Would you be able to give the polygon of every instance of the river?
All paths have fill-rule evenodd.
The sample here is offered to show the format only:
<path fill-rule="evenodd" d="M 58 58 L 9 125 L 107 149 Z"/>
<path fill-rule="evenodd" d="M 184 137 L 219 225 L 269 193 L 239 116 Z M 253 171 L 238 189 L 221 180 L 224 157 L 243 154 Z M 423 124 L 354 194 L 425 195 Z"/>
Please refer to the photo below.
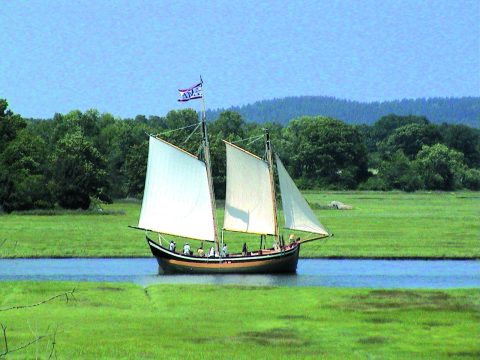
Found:
<path fill-rule="evenodd" d="M 480 261 L 470 260 L 437 260 L 433 261 L 417 260 L 359 260 L 299 259 L 297 274 L 291 275 L 158 275 L 158 266 L 155 258 L 141 258 L 107 259 L 101 258 L 83 259 L 0 259 L 0 281 L 11 280 L 23 280 L 46 281 L 53 280 L 66 281 L 129 282 L 145 286 L 152 284 L 223 284 L 273 286 L 316 286 L 339 287 L 388 288 L 430 288 L 435 289 L 480 287 Z"/>

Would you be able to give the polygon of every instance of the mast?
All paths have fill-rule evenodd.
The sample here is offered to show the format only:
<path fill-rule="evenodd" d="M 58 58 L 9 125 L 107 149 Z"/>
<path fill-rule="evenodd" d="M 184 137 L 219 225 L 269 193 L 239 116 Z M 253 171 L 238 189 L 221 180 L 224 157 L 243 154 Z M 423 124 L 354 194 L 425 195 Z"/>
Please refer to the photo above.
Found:
<path fill-rule="evenodd" d="M 220 250 L 220 246 L 218 238 L 217 228 L 216 213 L 216 206 L 214 190 L 212 174 L 211 169 L 211 163 L 209 145 L 207 128 L 206 119 L 206 112 L 204 96 L 202 93 L 202 103 L 203 107 L 202 116 L 201 126 L 202 132 L 202 144 L 204 152 L 204 159 L 206 166 L 208 182 L 209 184 L 210 196 L 212 204 L 212 212 L 214 228 L 214 235 L 216 250 L 219 254 Z M 200 76 L 200 78 L 203 86 L 203 81 Z"/>
<path fill-rule="evenodd" d="M 273 210 L 274 217 L 275 231 L 275 238 L 277 242 L 279 239 L 279 229 L 277 215 L 276 195 L 273 171 L 273 156 L 271 144 L 270 137 L 268 129 L 264 129 L 266 151 L 269 168 L 270 181 L 271 185 Z"/>

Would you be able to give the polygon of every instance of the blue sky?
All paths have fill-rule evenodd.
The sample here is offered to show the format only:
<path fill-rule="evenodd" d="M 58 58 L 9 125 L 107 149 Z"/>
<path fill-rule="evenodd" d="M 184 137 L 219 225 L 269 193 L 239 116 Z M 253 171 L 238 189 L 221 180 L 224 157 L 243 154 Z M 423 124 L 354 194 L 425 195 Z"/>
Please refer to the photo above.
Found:
<path fill-rule="evenodd" d="M 123 117 L 131 117 L 137 114 L 163 115 L 170 110 L 192 106 L 200 110 L 200 102 L 177 103 L 177 89 L 187 87 L 196 82 L 201 73 L 205 83 L 205 100 L 208 108 L 228 107 L 276 97 L 310 95 L 324 95 L 363 101 L 442 96 L 480 96 L 480 1 L 388 1 L 52 1 L 7 1 L 2 3 L 0 14 L 0 42 L 2 49 L 0 57 L 0 97 L 7 98 L 13 111 L 28 117 L 52 117 L 55 112 L 94 108 Z"/>

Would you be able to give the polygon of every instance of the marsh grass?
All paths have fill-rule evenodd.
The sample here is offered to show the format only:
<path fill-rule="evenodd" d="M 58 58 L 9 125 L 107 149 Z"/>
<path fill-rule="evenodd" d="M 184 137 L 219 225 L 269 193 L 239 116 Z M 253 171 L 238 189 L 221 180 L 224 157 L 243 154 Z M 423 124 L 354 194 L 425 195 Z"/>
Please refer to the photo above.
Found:
<path fill-rule="evenodd" d="M 90 210 L 78 210 L 56 209 L 41 209 L 22 211 L 15 211 L 11 213 L 11 215 L 22 216 L 49 216 L 72 215 L 76 216 L 80 215 L 84 216 L 89 215 L 93 216 L 104 215 L 126 215 L 126 211 L 122 209 L 116 210 L 103 210 L 103 207 L 98 209 Z"/>
<path fill-rule="evenodd" d="M 33 303 L 76 286 L 76 302 L 67 303 L 60 298 L 36 308 L 19 311 L 0 312 L 0 320 L 10 328 L 10 345 L 20 344 L 30 338 L 32 327 L 42 333 L 50 326 L 58 326 L 57 343 L 57 357 L 67 359 L 314 359 L 318 358 L 359 359 L 379 358 L 386 359 L 409 358 L 424 359 L 477 358 L 480 351 L 478 322 L 480 290 L 399 290 L 391 291 L 355 289 L 264 287 L 167 285 L 157 285 L 144 288 L 132 284 L 40 282 L 0 282 L 0 309 L 15 304 Z M 26 352 L 13 355 L 8 359 L 35 358 L 36 347 L 32 347 Z M 396 304 L 387 307 L 381 304 Z"/>
<path fill-rule="evenodd" d="M 308 243 L 302 246 L 301 257 L 369 257 L 480 258 L 480 192 L 441 193 L 361 192 L 317 192 L 309 191 L 304 193 L 308 201 L 314 205 L 316 215 L 335 236 L 327 240 Z M 74 211 L 46 213 L 0 215 L 0 257 L 116 257 L 151 256 L 142 231 L 131 229 L 126 226 L 139 224 L 140 202 L 130 199 L 103 206 L 104 213 Z M 225 232 L 225 239 L 231 252 L 240 252 L 244 241 L 252 249 L 259 248 L 259 236 Z M 338 211 L 324 208 L 334 199 L 353 206 L 353 210 Z M 220 202 L 217 211 L 218 223 L 223 225 L 223 208 Z M 175 239 L 179 247 L 183 246 L 184 239 L 166 236 L 166 240 Z M 294 231 L 284 230 L 285 239 Z M 280 210 L 279 219 L 283 228 L 283 214 Z M 193 247 L 198 247 L 201 243 L 194 240 Z M 267 246 L 271 246 L 272 241 L 269 237 Z M 205 242 L 202 246 L 207 247 L 211 244 Z M 150 234 L 154 239 L 158 239 L 155 234 Z"/>

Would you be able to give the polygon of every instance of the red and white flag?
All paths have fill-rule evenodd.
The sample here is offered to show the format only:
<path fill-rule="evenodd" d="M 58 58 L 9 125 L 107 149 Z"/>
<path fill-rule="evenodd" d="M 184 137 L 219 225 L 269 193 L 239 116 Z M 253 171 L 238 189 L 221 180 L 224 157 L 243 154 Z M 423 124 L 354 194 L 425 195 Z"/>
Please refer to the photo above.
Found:
<path fill-rule="evenodd" d="M 203 82 L 201 82 L 187 89 L 183 89 L 183 90 L 180 89 L 178 90 L 180 94 L 180 99 L 177 100 L 180 102 L 185 102 L 190 100 L 202 98 L 203 97 L 202 90 L 202 86 Z"/>

